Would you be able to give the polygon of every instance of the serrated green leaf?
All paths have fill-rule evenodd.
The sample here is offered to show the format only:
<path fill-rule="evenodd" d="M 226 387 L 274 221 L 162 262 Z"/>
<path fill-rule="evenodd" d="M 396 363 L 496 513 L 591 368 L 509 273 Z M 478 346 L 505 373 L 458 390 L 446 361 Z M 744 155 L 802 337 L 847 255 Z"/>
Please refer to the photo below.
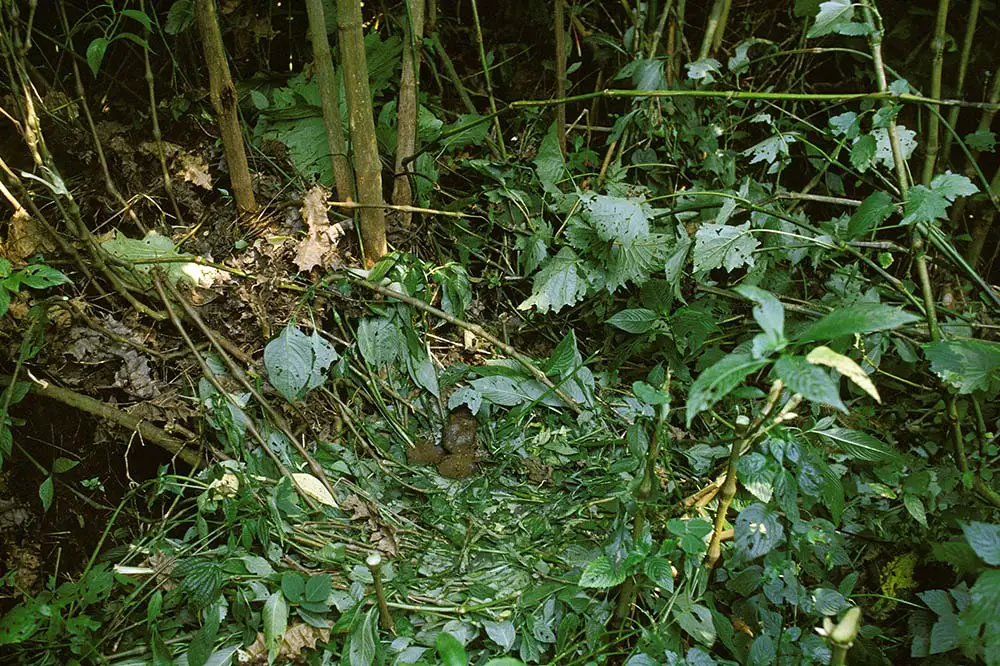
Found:
<path fill-rule="evenodd" d="M 626 571 L 618 570 L 607 556 L 602 555 L 588 563 L 581 575 L 579 586 L 587 588 L 607 589 L 621 584 L 626 579 Z"/>
<path fill-rule="evenodd" d="M 753 252 L 760 246 L 760 242 L 755 238 L 748 222 L 737 226 L 713 224 L 702 224 L 695 235 L 695 244 L 693 254 L 694 271 L 698 272 L 712 270 L 724 266 L 729 273 L 743 266 L 753 267 L 755 263 Z"/>
<path fill-rule="evenodd" d="M 517 307 L 521 310 L 536 308 L 541 314 L 549 311 L 557 312 L 564 307 L 574 305 L 580 301 L 587 292 L 588 286 L 584 267 L 582 262 L 571 248 L 563 247 L 556 256 L 548 260 L 535 277 L 532 288 L 532 295 Z"/>
<path fill-rule="evenodd" d="M 617 197 L 592 193 L 581 196 L 581 202 L 586 213 L 585 217 L 597 232 L 601 240 L 628 245 L 646 237 L 649 233 L 650 212 L 641 199 Z"/>
<path fill-rule="evenodd" d="M 535 173 L 545 192 L 551 195 L 558 195 L 562 193 L 558 187 L 558 182 L 563 178 L 565 167 L 563 156 L 559 144 L 556 124 L 554 121 L 550 126 L 539 147 L 538 152 L 534 160 Z"/>
<path fill-rule="evenodd" d="M 643 308 L 621 310 L 606 321 L 606 323 L 626 332 L 636 334 L 645 333 L 652 329 L 659 319 L 659 315 L 654 311 Z"/>
<path fill-rule="evenodd" d="M 858 138 L 851 148 L 850 157 L 850 161 L 853 167 L 863 173 L 870 167 L 876 154 L 877 146 L 877 138 L 870 134 L 865 134 Z"/>
<path fill-rule="evenodd" d="M 854 16 L 854 4 L 849 0 L 829 0 L 821 2 L 814 23 L 807 33 L 807 38 L 815 38 L 836 32 L 843 25 L 851 22 Z"/>
<path fill-rule="evenodd" d="M 574 331 L 570 330 L 556 346 L 553 351 L 545 367 L 546 375 L 560 377 L 564 375 L 575 368 L 580 360 L 577 348 L 577 343 Z"/>
<path fill-rule="evenodd" d="M 176 35 L 187 29 L 194 22 L 194 5 L 193 0 L 175 0 L 169 10 L 166 23 L 164 28 L 166 33 L 172 35 Z"/>
<path fill-rule="evenodd" d="M 930 343 L 923 346 L 925 355 L 931 362 L 931 370 L 944 381 L 956 388 L 961 395 L 981 391 L 992 397 L 1000 391 L 1000 344 L 979 340 L 949 340 Z"/>
<path fill-rule="evenodd" d="M 861 303 L 836 309 L 811 325 L 796 338 L 797 342 L 827 341 L 858 333 L 863 334 L 892 329 L 917 321 L 919 317 L 892 306 L 870 303 Z"/>
<path fill-rule="evenodd" d="M 673 591 L 674 587 L 674 579 L 675 571 L 669 560 L 658 556 L 653 556 L 646 558 L 643 562 L 643 571 L 646 576 L 664 592 L 669 593 Z"/>
<path fill-rule="evenodd" d="M 849 140 L 856 138 L 859 134 L 860 124 L 858 121 L 858 115 L 854 112 L 850 111 L 831 117 L 829 121 L 830 126 L 833 130 L 834 135 L 843 137 Z"/>
<path fill-rule="evenodd" d="M 979 557 L 990 566 L 1000 567 L 1000 525 L 972 521 L 967 523 L 960 523 L 967 542 Z"/>
<path fill-rule="evenodd" d="M 886 192 L 878 191 L 867 197 L 852 216 L 848 224 L 847 233 L 847 239 L 852 240 L 863 237 L 878 226 L 892 215 L 895 209 L 891 198 Z"/>
<path fill-rule="evenodd" d="M 964 139 L 970 149 L 979 152 L 994 152 L 997 142 L 997 137 L 991 130 L 983 130 L 967 134 Z"/>
<path fill-rule="evenodd" d="M 949 201 L 942 195 L 921 185 L 916 185 L 909 190 L 908 198 L 904 207 L 904 216 L 901 223 L 905 225 L 910 225 L 918 223 L 930 223 L 938 219 L 946 219 Z"/>
<path fill-rule="evenodd" d="M 815 430 L 815 434 L 828 438 L 845 453 L 855 459 L 871 462 L 883 462 L 899 460 L 901 456 L 897 451 L 887 444 L 863 432 L 840 427 L 823 430 Z"/>
<path fill-rule="evenodd" d="M 967 176 L 955 174 L 948 170 L 944 174 L 940 174 L 932 179 L 930 189 L 939 194 L 950 202 L 961 196 L 970 196 L 980 191 Z"/>
<path fill-rule="evenodd" d="M 766 359 L 754 359 L 749 354 L 733 354 L 725 357 L 701 373 L 692 385 L 688 397 L 686 412 L 686 420 L 688 427 L 695 415 L 709 408 L 735 388 L 748 376 L 766 366 L 768 362 Z"/>

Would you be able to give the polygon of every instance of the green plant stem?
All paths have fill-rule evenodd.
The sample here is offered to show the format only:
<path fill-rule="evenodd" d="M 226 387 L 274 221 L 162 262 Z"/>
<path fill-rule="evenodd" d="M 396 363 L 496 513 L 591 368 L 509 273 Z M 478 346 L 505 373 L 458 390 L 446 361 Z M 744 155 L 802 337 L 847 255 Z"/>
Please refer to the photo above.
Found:
<path fill-rule="evenodd" d="M 949 0 L 938 0 L 935 32 L 931 43 L 933 56 L 932 63 L 930 97 L 935 98 L 941 97 L 941 83 L 946 35 Z M 931 114 L 928 120 L 926 144 L 926 151 L 921 180 L 924 185 L 928 186 L 932 180 L 939 149 L 939 121 L 937 115 Z"/>
<path fill-rule="evenodd" d="M 491 77 L 484 46 L 481 24 L 478 11 L 478 0 L 470 0 L 475 28 L 476 41 L 486 89 L 497 142 L 502 160 L 507 160 L 507 154 L 505 142 L 499 120 L 495 96 L 494 96 Z"/>
<path fill-rule="evenodd" d="M 566 79 L 567 59 L 565 39 L 565 0 L 553 0 L 554 6 L 554 18 L 556 77 L 556 98 L 562 98 L 566 97 Z M 556 118 L 557 134 L 561 153 L 565 156 L 567 147 L 566 124 L 566 104 L 559 104 L 556 108 Z"/>
<path fill-rule="evenodd" d="M 960 99 L 964 95 L 966 77 L 974 38 L 978 22 L 981 0 L 971 0 L 966 23 L 966 27 L 955 85 L 954 95 Z M 949 110 L 948 125 L 953 128 L 957 126 L 960 111 L 960 107 L 954 107 Z M 949 158 L 953 139 L 950 133 L 944 139 L 942 153 L 945 159 Z"/>

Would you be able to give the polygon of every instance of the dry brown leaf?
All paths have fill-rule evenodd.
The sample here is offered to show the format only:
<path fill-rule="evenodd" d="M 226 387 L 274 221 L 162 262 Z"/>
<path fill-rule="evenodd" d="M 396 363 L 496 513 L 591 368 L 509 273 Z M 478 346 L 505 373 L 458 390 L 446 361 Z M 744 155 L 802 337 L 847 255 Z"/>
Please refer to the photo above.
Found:
<path fill-rule="evenodd" d="M 319 642 L 328 642 L 330 635 L 330 630 L 313 627 L 304 623 L 298 623 L 289 627 L 282 638 L 278 654 L 274 663 L 288 663 L 303 656 L 303 652 L 308 649 L 314 649 Z M 256 641 L 244 650 L 247 660 L 240 663 L 259 664 L 267 664 L 268 651 L 263 633 L 258 633 Z"/>
<path fill-rule="evenodd" d="M 344 233 L 344 227 L 340 223 L 331 225 L 327 216 L 327 190 L 321 186 L 317 185 L 305 194 L 301 210 L 302 216 L 308 227 L 307 236 L 299 244 L 294 262 L 300 271 L 307 272 L 318 266 L 330 265 L 336 254 L 336 245 L 338 240 Z"/>
<path fill-rule="evenodd" d="M 9 222 L 7 240 L 2 249 L 2 255 L 16 266 L 23 264 L 27 258 L 38 253 L 53 253 L 59 246 L 43 226 L 31 217 L 24 209 L 16 210 Z"/>
<path fill-rule="evenodd" d="M 202 188 L 211 191 L 212 189 L 212 180 L 205 159 L 199 155 L 187 153 L 182 153 L 177 160 L 179 167 L 177 175 L 184 180 Z"/>

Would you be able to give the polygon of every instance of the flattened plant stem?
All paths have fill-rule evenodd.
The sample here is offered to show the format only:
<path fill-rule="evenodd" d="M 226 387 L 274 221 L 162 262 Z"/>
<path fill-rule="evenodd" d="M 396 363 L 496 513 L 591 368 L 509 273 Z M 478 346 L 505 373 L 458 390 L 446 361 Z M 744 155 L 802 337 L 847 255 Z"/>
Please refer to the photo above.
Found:
<path fill-rule="evenodd" d="M 477 45 L 486 88 L 488 96 L 490 112 L 492 116 L 497 143 L 503 160 L 508 159 L 503 135 L 499 120 L 496 102 L 493 91 L 490 70 L 487 61 L 478 9 L 477 0 L 470 0 L 475 28 Z"/>

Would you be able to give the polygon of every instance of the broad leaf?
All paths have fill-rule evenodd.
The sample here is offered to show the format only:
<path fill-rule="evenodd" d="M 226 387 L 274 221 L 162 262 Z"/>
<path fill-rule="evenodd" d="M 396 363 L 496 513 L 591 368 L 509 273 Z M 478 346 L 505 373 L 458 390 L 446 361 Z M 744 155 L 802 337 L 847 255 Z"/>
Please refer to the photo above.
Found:
<path fill-rule="evenodd" d="M 990 566 L 1000 567 L 1000 525 L 990 524 L 975 521 L 967 523 L 960 523 L 968 543 L 980 558 Z"/>
<path fill-rule="evenodd" d="M 284 596 L 280 591 L 275 591 L 269 597 L 263 607 L 262 617 L 265 642 L 270 654 L 275 654 L 280 646 L 282 637 L 287 629 L 288 615 L 288 606 Z"/>
<path fill-rule="evenodd" d="M 723 266 L 730 272 L 743 266 L 753 267 L 755 263 L 753 252 L 760 246 L 760 242 L 756 239 L 750 229 L 750 222 L 737 226 L 713 224 L 703 224 L 696 233 L 693 257 L 694 269 L 697 272 L 712 270 Z"/>
<path fill-rule="evenodd" d="M 760 503 L 754 503 L 741 511 L 734 524 L 734 545 L 743 559 L 750 560 L 766 555 L 784 540 L 784 529 L 779 517 L 777 510 Z"/>
<path fill-rule="evenodd" d="M 834 442 L 836 446 L 846 454 L 855 459 L 871 462 L 883 462 L 899 460 L 901 456 L 895 449 L 866 433 L 840 427 L 823 430 L 812 431 Z"/>
<path fill-rule="evenodd" d="M 825 346 L 820 346 L 815 348 L 807 355 L 806 360 L 809 364 L 820 365 L 836 369 L 842 375 L 849 379 L 877 401 L 881 403 L 881 398 L 874 384 L 862 368 L 852 359 L 836 352 Z"/>
<path fill-rule="evenodd" d="M 963 394 L 981 391 L 992 397 L 1000 391 L 1000 344 L 979 340 L 949 340 L 930 343 L 924 346 L 925 354 L 930 361 L 932 371 Z"/>
<path fill-rule="evenodd" d="M 638 334 L 644 333 L 652 329 L 659 319 L 659 315 L 654 311 L 642 308 L 628 309 L 620 311 L 607 320 L 606 323 L 629 333 Z"/>
<path fill-rule="evenodd" d="M 689 427 L 694 416 L 712 406 L 740 384 L 748 376 L 766 366 L 769 361 L 762 359 L 754 359 L 749 354 L 733 354 L 725 357 L 701 373 L 692 385 L 688 397 L 686 413 L 686 422 Z"/>
<path fill-rule="evenodd" d="M 588 286 L 583 263 L 570 247 L 563 247 L 556 256 L 546 262 L 536 276 L 532 288 L 532 295 L 518 306 L 518 309 L 525 310 L 535 308 L 542 313 L 550 311 L 557 312 L 564 307 L 575 305 L 585 296 Z"/>
<path fill-rule="evenodd" d="M 602 555 L 588 563 L 581 575 L 579 582 L 580 587 L 605 589 L 617 586 L 625 580 L 626 572 L 616 567 L 607 555 Z"/>
<path fill-rule="evenodd" d="M 894 212 L 895 207 L 890 196 L 885 192 L 877 191 L 866 198 L 851 217 L 847 229 L 847 240 L 854 240 L 864 236 L 884 222 Z"/>
<path fill-rule="evenodd" d="M 860 303 L 835 310 L 812 324 L 795 339 L 799 342 L 826 341 L 857 333 L 864 334 L 884 330 L 890 330 L 917 321 L 919 317 L 888 305 L 869 303 Z"/>

